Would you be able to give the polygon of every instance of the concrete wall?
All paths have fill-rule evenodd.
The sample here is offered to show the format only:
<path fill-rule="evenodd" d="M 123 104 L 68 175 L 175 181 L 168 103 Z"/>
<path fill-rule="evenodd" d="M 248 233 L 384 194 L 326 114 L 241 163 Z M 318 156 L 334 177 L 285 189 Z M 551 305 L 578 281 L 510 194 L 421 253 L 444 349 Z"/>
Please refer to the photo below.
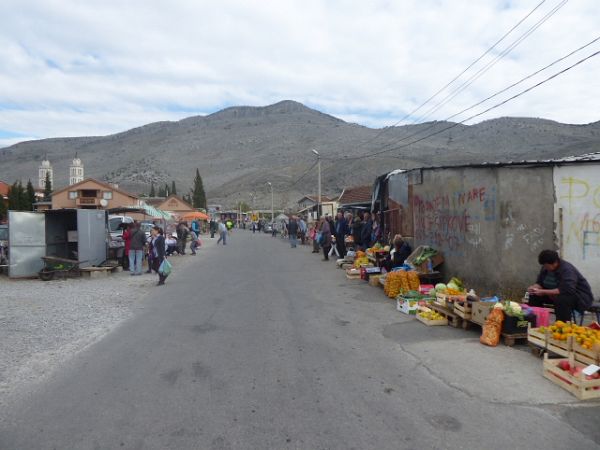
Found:
<path fill-rule="evenodd" d="M 444 273 L 446 277 L 457 276 L 482 294 L 513 291 L 521 296 L 527 286 L 533 282 L 539 270 L 536 257 L 543 248 L 554 248 L 554 196 L 552 167 L 504 167 L 500 168 L 451 168 L 422 170 L 422 182 L 411 186 L 411 202 L 415 241 L 415 245 L 426 244 L 441 250 L 445 258 Z"/>
<path fill-rule="evenodd" d="M 558 226 L 557 234 L 561 255 L 568 261 L 574 264 L 589 281 L 595 296 L 600 296 L 600 230 L 600 164 L 590 163 L 563 166 L 554 168 L 554 182 L 556 193 L 556 204 L 555 215 Z"/>

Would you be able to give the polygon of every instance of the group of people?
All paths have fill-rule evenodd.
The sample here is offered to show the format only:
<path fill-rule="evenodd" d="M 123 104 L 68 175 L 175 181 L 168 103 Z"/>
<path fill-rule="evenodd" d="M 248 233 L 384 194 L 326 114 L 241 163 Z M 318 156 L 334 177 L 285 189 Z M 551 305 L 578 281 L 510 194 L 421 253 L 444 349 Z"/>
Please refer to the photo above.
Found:
<path fill-rule="evenodd" d="M 147 237 L 145 232 L 141 229 L 139 222 L 134 222 L 130 224 L 126 224 L 123 233 L 123 238 L 125 245 L 125 257 L 128 263 L 126 270 L 129 270 L 131 276 L 137 276 L 142 275 L 142 266 L 144 257 L 147 257 L 148 263 L 148 269 L 146 273 L 156 272 L 159 277 L 158 285 L 164 285 L 168 275 L 161 268 L 166 257 L 167 247 L 163 229 L 159 226 L 155 225 L 151 228 L 150 237 Z"/>
<path fill-rule="evenodd" d="M 334 219 L 328 215 L 322 216 L 319 221 L 312 226 L 309 232 L 309 236 L 312 240 L 313 244 L 313 253 L 319 253 L 321 248 L 324 256 L 322 260 L 327 261 L 333 245 L 335 245 L 335 251 L 340 258 L 344 258 L 347 252 L 346 243 L 347 236 L 351 236 L 352 245 L 355 250 L 365 250 L 383 239 L 381 227 L 378 214 L 371 215 L 369 212 L 360 212 L 354 216 L 351 212 L 345 212 L 339 211 Z"/>

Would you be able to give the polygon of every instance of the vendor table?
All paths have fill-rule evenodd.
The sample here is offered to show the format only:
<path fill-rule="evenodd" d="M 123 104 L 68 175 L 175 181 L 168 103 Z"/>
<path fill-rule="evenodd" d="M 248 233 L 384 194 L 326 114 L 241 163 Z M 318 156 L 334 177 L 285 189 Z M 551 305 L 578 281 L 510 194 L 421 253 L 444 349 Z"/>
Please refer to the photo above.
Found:
<path fill-rule="evenodd" d="M 424 284 L 431 284 L 435 285 L 436 284 L 442 280 L 442 276 L 441 272 L 435 271 L 434 272 L 428 273 L 419 273 L 419 278 L 421 283 Z"/>

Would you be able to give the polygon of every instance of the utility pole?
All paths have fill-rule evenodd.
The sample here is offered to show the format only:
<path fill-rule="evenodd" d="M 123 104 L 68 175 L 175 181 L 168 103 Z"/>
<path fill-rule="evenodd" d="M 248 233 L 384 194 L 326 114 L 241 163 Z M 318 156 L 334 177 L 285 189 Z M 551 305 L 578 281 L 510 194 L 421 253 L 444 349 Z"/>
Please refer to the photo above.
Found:
<path fill-rule="evenodd" d="M 318 151 L 312 148 L 312 152 L 317 156 L 318 176 L 318 194 L 317 215 L 317 219 L 320 219 L 321 215 L 322 201 L 321 180 L 321 160 L 320 155 Z"/>
<path fill-rule="evenodd" d="M 272 214 L 271 219 L 271 223 L 274 224 L 274 201 L 273 186 L 271 182 L 267 182 L 271 189 L 271 212 Z"/>

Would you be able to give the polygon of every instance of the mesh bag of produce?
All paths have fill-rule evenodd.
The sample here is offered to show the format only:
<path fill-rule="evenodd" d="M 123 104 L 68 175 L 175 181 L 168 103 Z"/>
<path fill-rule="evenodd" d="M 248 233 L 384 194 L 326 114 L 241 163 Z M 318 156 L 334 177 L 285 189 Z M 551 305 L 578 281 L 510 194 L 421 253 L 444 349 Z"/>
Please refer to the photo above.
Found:
<path fill-rule="evenodd" d="M 498 309 L 493 309 L 488 316 L 485 323 L 480 340 L 482 344 L 494 347 L 497 346 L 500 340 L 502 329 L 502 324 L 504 320 L 504 314 L 502 310 Z"/>

